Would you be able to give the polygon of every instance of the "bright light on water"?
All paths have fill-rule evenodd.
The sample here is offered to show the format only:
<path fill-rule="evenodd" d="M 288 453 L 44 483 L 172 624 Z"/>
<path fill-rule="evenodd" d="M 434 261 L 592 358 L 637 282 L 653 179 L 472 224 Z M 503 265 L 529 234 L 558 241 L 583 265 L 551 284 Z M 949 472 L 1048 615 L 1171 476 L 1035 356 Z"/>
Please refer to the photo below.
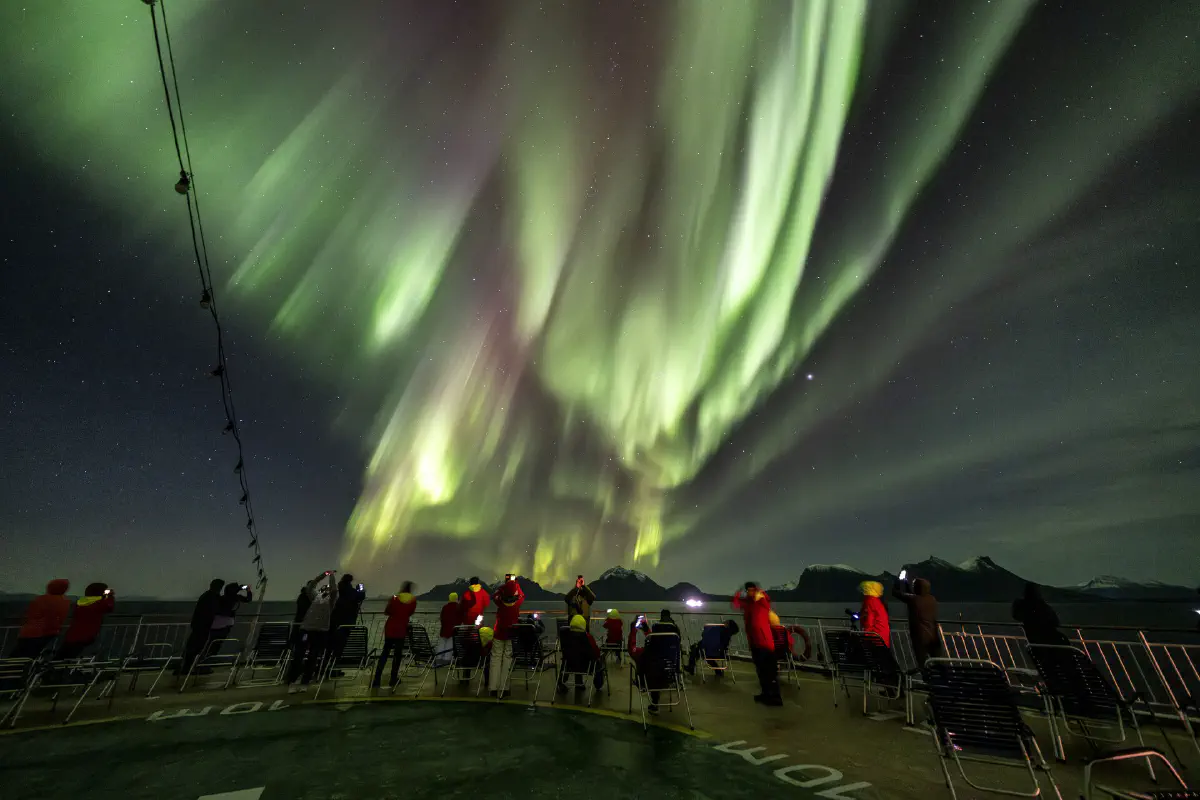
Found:
<path fill-rule="evenodd" d="M 703 601 L 696 599 L 689 599 L 684 603 L 690 608 L 698 608 L 703 606 Z"/>

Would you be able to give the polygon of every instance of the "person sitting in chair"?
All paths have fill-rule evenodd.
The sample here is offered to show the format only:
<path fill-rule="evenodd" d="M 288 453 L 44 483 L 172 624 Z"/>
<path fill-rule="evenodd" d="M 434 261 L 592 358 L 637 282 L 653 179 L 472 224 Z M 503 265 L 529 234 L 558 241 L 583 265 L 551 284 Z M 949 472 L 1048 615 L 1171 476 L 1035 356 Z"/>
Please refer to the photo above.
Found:
<path fill-rule="evenodd" d="M 706 662 L 714 671 L 718 679 L 724 675 L 724 668 L 715 666 L 713 659 L 727 659 L 729 646 L 733 636 L 740 632 L 740 628 L 733 619 L 727 619 L 719 628 L 707 625 L 702 632 L 702 640 L 698 643 L 693 643 L 689 649 L 689 655 L 686 669 L 689 674 L 695 675 L 695 665 L 703 650 Z M 716 641 L 709 641 L 710 637 L 716 637 Z M 710 629 L 716 632 L 710 634 Z"/>
<path fill-rule="evenodd" d="M 587 622 L 582 615 L 574 615 L 571 620 L 569 628 L 560 632 L 561 639 L 563 663 L 557 687 L 559 692 L 566 692 L 566 673 L 585 673 L 594 668 L 594 688 L 599 689 L 603 688 L 605 677 L 605 667 L 601 652 L 595 640 L 587 630 Z M 583 675 L 576 675 L 575 688 L 579 689 L 583 687 Z"/>

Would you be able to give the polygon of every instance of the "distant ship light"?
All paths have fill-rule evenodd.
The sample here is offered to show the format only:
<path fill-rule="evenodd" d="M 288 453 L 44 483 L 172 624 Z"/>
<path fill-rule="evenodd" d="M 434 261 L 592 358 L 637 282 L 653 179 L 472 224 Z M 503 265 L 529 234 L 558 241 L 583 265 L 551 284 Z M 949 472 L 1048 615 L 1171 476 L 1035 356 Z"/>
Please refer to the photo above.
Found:
<path fill-rule="evenodd" d="M 698 608 L 703 606 L 703 601 L 698 599 L 692 598 L 685 601 L 685 605 L 691 608 Z"/>

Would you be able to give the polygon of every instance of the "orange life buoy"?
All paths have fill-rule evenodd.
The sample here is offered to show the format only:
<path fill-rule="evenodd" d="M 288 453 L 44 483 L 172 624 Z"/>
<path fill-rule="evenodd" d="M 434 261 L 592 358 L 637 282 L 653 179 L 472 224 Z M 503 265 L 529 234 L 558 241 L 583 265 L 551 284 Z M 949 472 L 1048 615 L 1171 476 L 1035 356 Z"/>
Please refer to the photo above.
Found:
<path fill-rule="evenodd" d="M 804 647 L 803 654 L 799 657 L 801 661 L 809 661 L 812 651 L 812 644 L 808 633 L 802 626 L 796 625 L 789 625 L 786 629 L 794 634 L 799 635 L 804 641 Z"/>

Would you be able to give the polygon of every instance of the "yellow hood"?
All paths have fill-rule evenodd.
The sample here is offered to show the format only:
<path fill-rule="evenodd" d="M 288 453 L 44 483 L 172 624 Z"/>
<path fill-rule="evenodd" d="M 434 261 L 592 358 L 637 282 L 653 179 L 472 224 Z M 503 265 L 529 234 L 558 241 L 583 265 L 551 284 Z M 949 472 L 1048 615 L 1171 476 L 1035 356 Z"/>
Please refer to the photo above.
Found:
<path fill-rule="evenodd" d="M 481 589 L 481 584 L 476 583 L 469 586 L 470 590 L 474 592 L 479 592 Z"/>
<path fill-rule="evenodd" d="M 780 625 L 780 618 L 774 611 L 770 612 L 768 617 L 770 625 L 774 627 Z"/>
<path fill-rule="evenodd" d="M 493 640 L 494 634 L 493 628 L 488 627 L 482 627 L 479 631 L 480 641 L 483 646 L 487 646 Z"/>
<path fill-rule="evenodd" d="M 459 595 L 455 592 L 451 592 L 448 598 L 449 602 L 453 603 L 457 603 L 459 599 Z"/>
<path fill-rule="evenodd" d="M 102 600 L 104 596 L 84 596 L 77 599 L 77 606 L 82 607 L 88 606 L 96 603 Z"/>
<path fill-rule="evenodd" d="M 586 621 L 582 615 L 575 615 L 570 622 L 570 628 L 575 631 L 582 631 L 586 630 Z"/>
<path fill-rule="evenodd" d="M 872 597 L 882 597 L 883 591 L 883 587 L 881 583 L 876 581 L 862 581 L 859 586 L 861 594 Z"/>
<path fill-rule="evenodd" d="M 403 603 L 407 603 L 412 602 L 415 598 L 411 593 L 403 592 L 395 596 Z"/>
<path fill-rule="evenodd" d="M 607 613 L 607 619 L 619 619 L 620 615 L 619 611 L 615 609 L 609 609 Z"/>

